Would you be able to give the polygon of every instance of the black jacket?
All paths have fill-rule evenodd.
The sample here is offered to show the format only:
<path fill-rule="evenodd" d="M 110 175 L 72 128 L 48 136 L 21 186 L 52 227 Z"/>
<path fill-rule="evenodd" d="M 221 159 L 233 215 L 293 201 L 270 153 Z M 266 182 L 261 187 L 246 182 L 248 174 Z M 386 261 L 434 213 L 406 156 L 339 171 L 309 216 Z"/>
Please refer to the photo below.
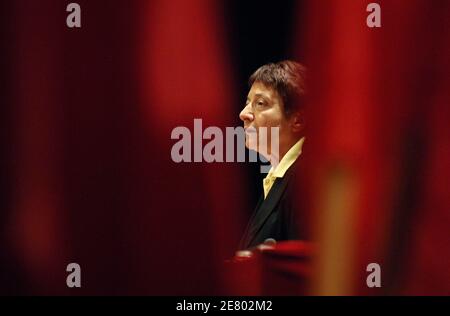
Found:
<path fill-rule="evenodd" d="M 308 240 L 308 231 L 306 223 L 306 217 L 302 216 L 305 212 L 298 206 L 299 188 L 297 185 L 297 177 L 301 172 L 299 167 L 301 159 L 301 155 L 296 161 L 286 172 L 283 178 L 277 178 L 273 184 L 266 198 L 261 197 L 249 222 L 239 245 L 239 250 L 250 249 L 262 243 L 269 238 L 275 239 L 276 241 L 293 240 Z"/>

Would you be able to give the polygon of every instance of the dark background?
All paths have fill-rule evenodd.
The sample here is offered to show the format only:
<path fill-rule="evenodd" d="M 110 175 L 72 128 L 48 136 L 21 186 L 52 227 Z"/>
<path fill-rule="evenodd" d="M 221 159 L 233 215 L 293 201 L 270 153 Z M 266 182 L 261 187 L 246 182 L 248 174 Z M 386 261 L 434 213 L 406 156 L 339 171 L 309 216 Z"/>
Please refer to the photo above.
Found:
<path fill-rule="evenodd" d="M 240 99 L 243 103 L 238 105 L 236 113 L 239 113 L 248 93 L 248 79 L 253 72 L 262 65 L 287 59 L 291 59 L 302 62 L 297 44 L 302 42 L 300 35 L 295 32 L 296 21 L 301 20 L 304 5 L 304 1 L 289 0 L 285 1 L 249 1 L 245 2 L 234 0 L 224 2 L 226 20 L 231 52 L 237 76 L 237 87 Z M 252 183 L 262 183 L 263 175 L 259 171 L 259 164 L 251 164 L 249 176 Z M 262 191 L 262 185 L 255 185 L 251 196 L 252 200 L 251 204 L 255 206 Z M 241 124 L 238 120 L 235 124 Z"/>

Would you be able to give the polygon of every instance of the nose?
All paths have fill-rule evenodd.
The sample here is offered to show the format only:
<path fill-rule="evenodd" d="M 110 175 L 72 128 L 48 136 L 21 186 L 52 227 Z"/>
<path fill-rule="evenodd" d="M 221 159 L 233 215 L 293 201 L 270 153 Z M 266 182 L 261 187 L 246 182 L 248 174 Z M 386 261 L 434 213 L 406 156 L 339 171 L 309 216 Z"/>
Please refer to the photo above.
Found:
<path fill-rule="evenodd" d="M 251 113 L 251 108 L 250 104 L 246 106 L 245 106 L 243 110 L 241 111 L 239 116 L 242 121 L 247 122 L 251 122 L 254 120 L 254 116 L 252 112 Z"/>

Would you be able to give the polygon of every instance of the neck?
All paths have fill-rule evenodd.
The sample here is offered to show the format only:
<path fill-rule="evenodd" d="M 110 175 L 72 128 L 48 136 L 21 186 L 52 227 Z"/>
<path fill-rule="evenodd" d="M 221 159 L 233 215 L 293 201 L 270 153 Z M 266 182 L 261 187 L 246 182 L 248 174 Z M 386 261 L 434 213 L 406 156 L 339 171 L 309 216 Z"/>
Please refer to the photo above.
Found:
<path fill-rule="evenodd" d="M 292 146 L 296 145 L 294 144 L 300 139 L 295 138 L 291 138 L 283 142 L 280 142 L 278 152 L 271 153 L 269 159 L 268 159 L 274 170 L 278 165 L 279 163 Z"/>

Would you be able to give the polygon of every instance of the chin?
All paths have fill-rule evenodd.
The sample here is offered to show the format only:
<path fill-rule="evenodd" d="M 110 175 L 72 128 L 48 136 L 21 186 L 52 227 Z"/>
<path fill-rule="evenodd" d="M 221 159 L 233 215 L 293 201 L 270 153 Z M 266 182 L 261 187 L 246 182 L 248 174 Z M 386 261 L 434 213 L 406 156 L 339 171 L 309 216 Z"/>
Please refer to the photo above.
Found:
<path fill-rule="evenodd" d="M 257 151 L 257 144 L 255 144 L 247 139 L 246 138 L 245 145 L 247 149 Z"/>

